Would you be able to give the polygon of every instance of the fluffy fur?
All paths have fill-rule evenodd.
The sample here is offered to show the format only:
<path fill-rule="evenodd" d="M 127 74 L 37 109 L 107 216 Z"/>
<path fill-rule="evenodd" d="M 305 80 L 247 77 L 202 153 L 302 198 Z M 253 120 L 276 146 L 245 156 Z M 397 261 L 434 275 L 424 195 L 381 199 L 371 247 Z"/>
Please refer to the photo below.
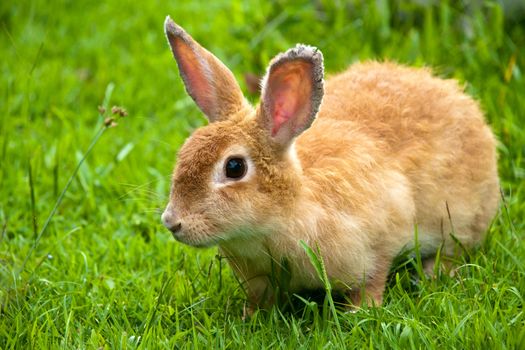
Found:
<path fill-rule="evenodd" d="M 188 91 L 212 123 L 195 131 L 180 150 L 168 207 L 162 217 L 167 227 L 182 224 L 173 234 L 177 240 L 195 246 L 218 245 L 237 275 L 245 283 L 251 304 L 266 307 L 272 303 L 273 292 L 269 277 L 274 265 L 284 260 L 289 261 L 290 291 L 321 287 L 321 282 L 299 242 L 304 241 L 312 247 L 319 247 L 329 277 L 337 288 L 347 292 L 355 303 L 363 301 L 381 304 L 387 275 L 393 259 L 402 250 L 413 246 L 416 224 L 423 254 L 431 256 L 443 244 L 445 255 L 458 254 L 451 232 L 466 248 L 480 243 L 498 207 L 499 190 L 494 136 L 484 121 L 479 105 L 462 91 L 456 81 L 433 77 L 429 70 L 408 68 L 392 63 L 367 62 L 355 64 L 346 71 L 330 78 L 323 84 L 323 65 L 320 51 L 301 45 L 278 56 L 272 61 L 262 85 L 261 105 L 254 108 L 246 102 L 232 74 L 214 56 L 194 42 L 190 36 L 168 18 L 166 22 L 166 33 Z M 217 184 L 222 164 L 230 155 L 248 158 L 252 173 L 241 180 Z M 187 50 L 191 55 L 179 54 Z"/>

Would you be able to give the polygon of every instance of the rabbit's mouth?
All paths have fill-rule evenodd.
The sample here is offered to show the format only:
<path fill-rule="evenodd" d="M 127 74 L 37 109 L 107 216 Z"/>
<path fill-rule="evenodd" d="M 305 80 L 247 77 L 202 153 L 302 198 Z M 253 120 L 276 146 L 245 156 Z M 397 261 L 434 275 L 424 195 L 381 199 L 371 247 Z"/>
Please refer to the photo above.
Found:
<path fill-rule="evenodd" d="M 224 240 L 224 236 L 218 234 L 218 230 L 212 227 L 205 222 L 196 218 L 192 218 L 189 220 L 182 220 L 179 226 L 174 230 L 170 229 L 174 238 L 179 242 L 194 247 L 202 248 L 214 246 Z"/>
<path fill-rule="evenodd" d="M 185 244 L 196 247 L 209 247 L 217 244 L 221 240 L 221 236 L 216 234 L 217 230 L 204 216 L 202 213 L 194 213 L 187 215 L 177 215 L 178 211 L 173 206 L 170 202 L 161 216 L 161 220 L 164 226 L 171 232 L 173 237 L 178 241 Z"/>

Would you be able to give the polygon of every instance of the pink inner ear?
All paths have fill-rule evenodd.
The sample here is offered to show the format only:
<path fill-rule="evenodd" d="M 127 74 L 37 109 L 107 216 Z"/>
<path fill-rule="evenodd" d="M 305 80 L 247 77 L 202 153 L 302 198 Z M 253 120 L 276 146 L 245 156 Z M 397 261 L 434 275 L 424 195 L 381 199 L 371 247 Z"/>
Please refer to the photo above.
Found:
<path fill-rule="evenodd" d="M 205 67 L 202 67 L 202 63 L 190 46 L 181 39 L 176 39 L 174 48 L 181 74 L 185 82 L 188 92 L 194 99 L 197 104 L 206 115 L 211 115 L 214 111 L 214 95 L 212 87 L 210 84 L 210 77 L 205 77 Z"/>
<path fill-rule="evenodd" d="M 273 120 L 272 137 L 275 136 L 279 129 L 281 128 L 282 124 L 290 120 L 294 113 L 294 110 L 296 110 L 296 102 L 293 98 L 282 95 L 275 98 L 275 102 L 273 113 Z"/>
<path fill-rule="evenodd" d="M 306 73 L 301 69 L 292 69 L 282 76 L 279 75 L 279 72 L 275 72 L 276 77 L 270 81 L 270 92 L 272 96 L 272 106 L 271 110 L 272 124 L 272 128 L 271 133 L 273 138 L 283 126 L 289 129 L 294 134 L 296 125 L 302 124 L 305 120 L 305 116 L 300 115 L 303 110 L 308 110 L 309 104 L 310 89 L 308 84 L 302 75 Z"/>

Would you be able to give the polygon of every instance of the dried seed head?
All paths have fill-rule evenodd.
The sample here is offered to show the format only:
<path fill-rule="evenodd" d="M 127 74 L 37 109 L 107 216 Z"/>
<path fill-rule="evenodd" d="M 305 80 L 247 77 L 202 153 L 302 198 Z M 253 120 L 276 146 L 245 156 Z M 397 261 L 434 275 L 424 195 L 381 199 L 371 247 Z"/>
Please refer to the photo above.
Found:
<path fill-rule="evenodd" d="M 112 126 L 112 123 L 114 123 L 114 118 L 112 117 L 106 117 L 104 121 L 104 125 L 107 127 Z"/>
<path fill-rule="evenodd" d="M 124 117 L 128 115 L 127 111 L 122 107 L 118 106 L 113 106 L 111 110 L 111 112 L 113 115 L 117 115 L 121 117 Z"/>
<path fill-rule="evenodd" d="M 106 108 L 102 106 L 98 106 L 98 111 L 101 115 L 105 114 L 106 110 Z"/>

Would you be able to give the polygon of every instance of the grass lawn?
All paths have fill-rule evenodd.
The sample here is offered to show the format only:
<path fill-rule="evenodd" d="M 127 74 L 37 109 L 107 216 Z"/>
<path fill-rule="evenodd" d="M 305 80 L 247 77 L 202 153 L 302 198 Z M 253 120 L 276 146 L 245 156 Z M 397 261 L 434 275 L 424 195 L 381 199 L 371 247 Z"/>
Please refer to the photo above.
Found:
<path fill-rule="evenodd" d="M 459 5 L 454 1 L 405 2 L 313 1 L 103 1 L 9 0 L 0 2 L 0 322 L 0 349 L 95 348 L 293 348 L 525 348 L 525 158 L 525 15 L 519 1 L 506 1 L 512 7 L 505 11 L 496 3 L 479 1 L 479 5 Z M 436 279 L 423 279 L 417 273 L 417 260 L 400 260 L 390 278 L 384 306 L 347 313 L 323 307 L 323 298 L 305 301 L 295 298 L 296 308 L 261 311 L 245 322 L 241 319 L 245 295 L 224 259 L 217 257 L 215 249 L 197 249 L 177 244 L 160 223 L 160 214 L 167 201 L 170 177 L 176 152 L 189 133 L 206 121 L 185 92 L 163 32 L 163 21 L 168 14 L 230 67 L 253 102 L 258 96 L 249 94 L 243 77 L 246 73 L 261 75 L 271 57 L 301 41 L 323 50 L 327 72 L 338 72 L 354 61 L 366 59 L 389 59 L 416 66 L 432 66 L 439 76 L 457 78 L 479 100 L 499 141 L 499 165 L 504 202 L 482 247 L 461 262 L 456 276 L 439 275 Z M 102 128 L 113 105 L 123 106 L 129 113 L 116 127 Z M 71 184 L 50 222 L 45 222 L 70 178 Z M 73 178 L 75 168 L 96 136 L 96 144 Z M 109 109 L 103 116 L 97 106 Z"/>

